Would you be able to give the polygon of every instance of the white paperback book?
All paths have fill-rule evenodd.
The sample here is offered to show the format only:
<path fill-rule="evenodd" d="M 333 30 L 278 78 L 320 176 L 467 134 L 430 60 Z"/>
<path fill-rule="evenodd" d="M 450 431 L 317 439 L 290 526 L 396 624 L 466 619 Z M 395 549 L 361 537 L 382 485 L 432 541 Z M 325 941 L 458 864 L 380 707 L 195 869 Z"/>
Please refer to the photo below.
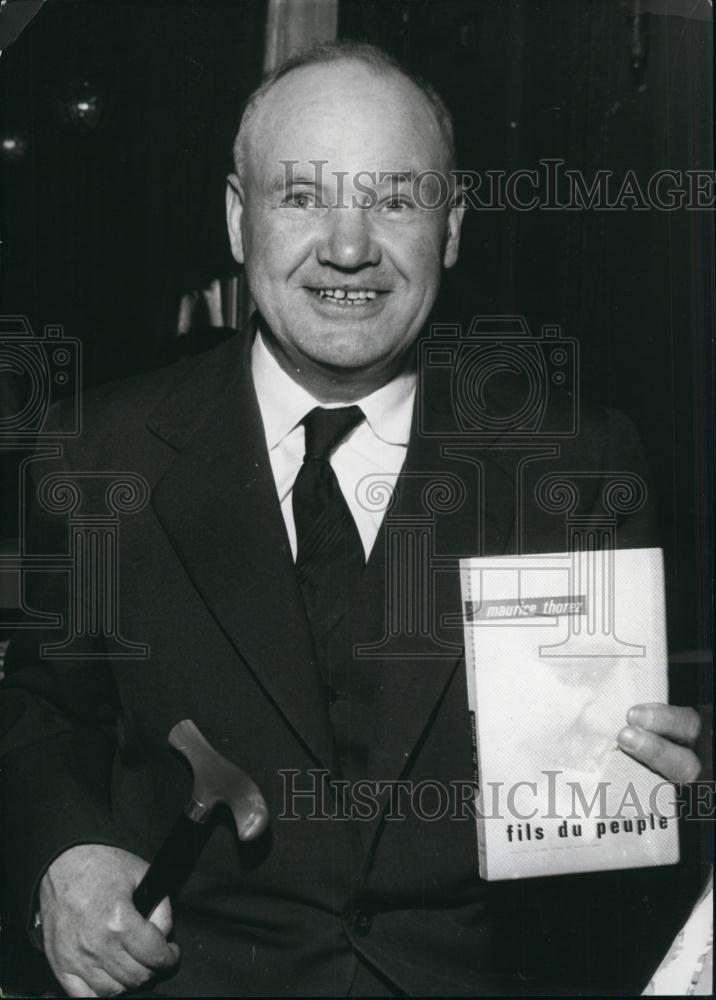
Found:
<path fill-rule="evenodd" d="M 677 806 L 674 786 L 621 750 L 615 739 L 632 704 L 668 701 L 663 564 L 661 549 L 626 549 L 461 559 L 468 703 L 474 743 L 477 790 L 475 803 L 480 876 L 493 880 L 670 864 L 679 861 Z"/>

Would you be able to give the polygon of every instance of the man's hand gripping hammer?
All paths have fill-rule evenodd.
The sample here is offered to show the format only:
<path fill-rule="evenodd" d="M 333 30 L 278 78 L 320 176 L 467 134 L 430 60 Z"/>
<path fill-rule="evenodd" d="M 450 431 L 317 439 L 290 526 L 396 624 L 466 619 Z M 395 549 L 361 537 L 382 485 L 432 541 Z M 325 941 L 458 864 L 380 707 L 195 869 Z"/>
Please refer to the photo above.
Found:
<path fill-rule="evenodd" d="M 145 917 L 149 916 L 157 904 L 180 887 L 195 864 L 205 839 L 205 824 L 217 803 L 225 803 L 233 813 L 240 841 L 249 841 L 260 835 L 268 824 L 268 809 L 260 791 L 247 774 L 216 752 L 205 739 L 191 720 L 184 720 L 173 727 L 169 735 L 169 744 L 186 758 L 192 769 L 194 781 L 192 798 L 162 845 L 134 893 L 133 900 L 135 908 Z"/>

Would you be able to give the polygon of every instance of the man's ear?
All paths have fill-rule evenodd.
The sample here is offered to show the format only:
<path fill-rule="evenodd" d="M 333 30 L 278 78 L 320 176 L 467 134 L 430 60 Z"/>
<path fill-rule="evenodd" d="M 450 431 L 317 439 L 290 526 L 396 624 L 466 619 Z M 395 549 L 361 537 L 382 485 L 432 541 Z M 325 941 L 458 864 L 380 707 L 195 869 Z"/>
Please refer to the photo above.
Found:
<path fill-rule="evenodd" d="M 243 190 L 241 182 L 237 174 L 232 173 L 227 177 L 226 200 L 227 224 L 232 254 L 237 261 L 243 264 L 245 259 L 241 226 L 243 211 Z"/>
<path fill-rule="evenodd" d="M 461 192 L 457 188 L 450 206 L 446 222 L 446 236 L 443 257 L 444 267 L 449 268 L 455 265 L 458 258 L 460 235 L 465 212 L 465 207 Z"/>

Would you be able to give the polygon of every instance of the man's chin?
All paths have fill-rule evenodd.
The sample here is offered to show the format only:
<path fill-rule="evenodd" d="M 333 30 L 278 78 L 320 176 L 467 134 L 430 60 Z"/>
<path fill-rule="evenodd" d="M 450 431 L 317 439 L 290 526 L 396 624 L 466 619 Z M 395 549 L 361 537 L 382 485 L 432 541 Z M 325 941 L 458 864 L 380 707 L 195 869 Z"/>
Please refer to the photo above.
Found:
<path fill-rule="evenodd" d="M 386 339 L 383 331 L 352 325 L 341 328 L 331 328 L 324 331 L 317 327 L 310 328 L 305 337 L 295 336 L 295 347 L 306 362 L 337 374 L 356 375 L 373 369 L 377 370 L 392 364 L 392 358 L 386 355 Z"/>
<path fill-rule="evenodd" d="M 377 376 L 380 372 L 391 370 L 395 363 L 391 360 L 380 356 L 368 355 L 363 353 L 346 351 L 348 352 L 316 352 L 305 356 L 306 361 L 313 367 L 342 380 L 361 380 L 365 377 L 370 375 Z"/>
<path fill-rule="evenodd" d="M 386 355 L 386 346 L 391 343 L 385 329 L 368 329 L 360 323 L 322 329 L 322 323 L 312 323 L 304 327 L 305 332 L 295 328 L 290 343 L 284 342 L 282 337 L 276 337 L 264 321 L 261 328 L 267 345 L 283 368 L 291 373 L 300 372 L 327 377 L 335 382 L 374 386 L 389 378 L 401 368 L 411 344 L 397 345 Z"/>

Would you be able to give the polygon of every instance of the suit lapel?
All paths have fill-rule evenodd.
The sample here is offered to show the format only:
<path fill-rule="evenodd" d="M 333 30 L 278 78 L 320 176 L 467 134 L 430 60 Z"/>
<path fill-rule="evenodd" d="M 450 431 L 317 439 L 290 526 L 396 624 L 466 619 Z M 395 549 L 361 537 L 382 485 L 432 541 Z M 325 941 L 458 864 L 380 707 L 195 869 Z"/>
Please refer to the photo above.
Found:
<path fill-rule="evenodd" d="M 246 660 L 257 679 L 319 763 L 330 761 L 330 728 L 311 636 L 295 576 L 290 548 L 276 492 L 250 369 L 250 337 L 237 336 L 207 357 L 191 379 L 153 414 L 149 428 L 178 450 L 175 459 L 152 495 L 154 509 L 188 575 L 221 628 Z"/>

